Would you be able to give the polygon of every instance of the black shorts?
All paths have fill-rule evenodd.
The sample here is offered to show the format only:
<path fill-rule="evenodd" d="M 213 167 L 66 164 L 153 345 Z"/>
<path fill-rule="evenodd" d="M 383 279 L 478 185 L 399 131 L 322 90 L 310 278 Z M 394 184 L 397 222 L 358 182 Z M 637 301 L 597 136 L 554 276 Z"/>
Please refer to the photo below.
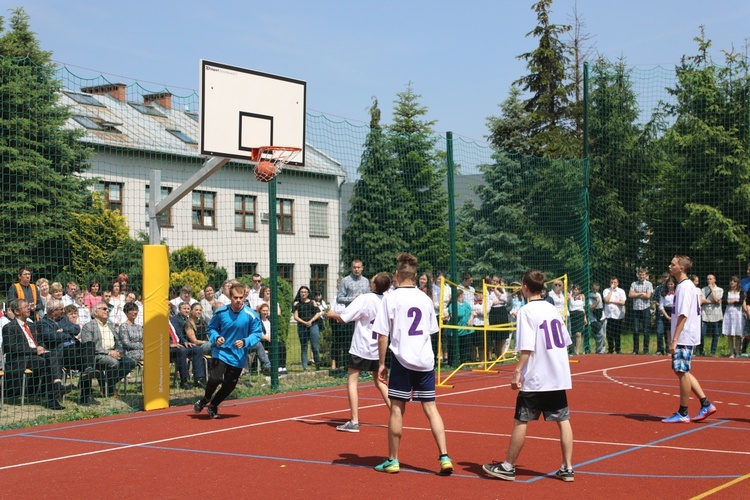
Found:
<path fill-rule="evenodd" d="M 569 409 L 565 390 L 556 390 L 558 391 L 536 392 L 519 392 L 516 403 L 514 418 L 522 422 L 526 422 L 538 419 L 540 415 L 544 415 L 545 421 L 564 421 L 569 420 Z"/>
<path fill-rule="evenodd" d="M 359 356 L 349 353 L 348 363 L 348 367 L 352 369 L 360 371 L 360 372 L 367 371 L 377 372 L 379 368 L 379 360 L 371 360 L 359 357 Z"/>

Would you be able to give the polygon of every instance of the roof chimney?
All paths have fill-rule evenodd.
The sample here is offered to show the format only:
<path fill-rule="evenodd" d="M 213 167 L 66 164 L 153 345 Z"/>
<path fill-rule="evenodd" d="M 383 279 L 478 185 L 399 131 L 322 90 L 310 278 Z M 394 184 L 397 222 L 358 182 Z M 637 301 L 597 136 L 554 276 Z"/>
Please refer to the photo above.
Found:
<path fill-rule="evenodd" d="M 144 95 L 143 99 L 145 104 L 148 105 L 154 102 L 160 106 L 166 109 L 172 109 L 172 99 L 171 101 L 172 94 L 166 91 L 164 92 Z"/>
<path fill-rule="evenodd" d="M 122 83 L 114 83 L 112 84 L 108 84 L 83 88 L 81 88 L 81 92 L 96 95 L 108 95 L 120 101 L 125 102 L 126 100 L 126 84 Z"/>

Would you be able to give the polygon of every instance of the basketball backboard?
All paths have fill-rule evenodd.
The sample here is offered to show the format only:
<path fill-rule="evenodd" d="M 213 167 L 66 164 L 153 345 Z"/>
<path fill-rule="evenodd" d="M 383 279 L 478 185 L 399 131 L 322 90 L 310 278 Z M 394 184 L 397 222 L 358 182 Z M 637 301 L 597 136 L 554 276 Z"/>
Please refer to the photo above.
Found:
<path fill-rule="evenodd" d="M 209 61 L 200 60 L 200 135 L 199 146 L 201 154 L 249 160 L 252 149 L 264 146 L 285 146 L 301 148 L 301 152 L 288 164 L 299 166 L 305 166 L 305 138 L 306 82 Z"/>

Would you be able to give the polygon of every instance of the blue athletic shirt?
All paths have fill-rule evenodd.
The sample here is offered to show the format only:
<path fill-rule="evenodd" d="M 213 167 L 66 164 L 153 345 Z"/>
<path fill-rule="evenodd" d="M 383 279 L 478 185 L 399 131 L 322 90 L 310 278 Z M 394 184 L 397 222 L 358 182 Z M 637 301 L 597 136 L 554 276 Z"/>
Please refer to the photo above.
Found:
<path fill-rule="evenodd" d="M 212 345 L 212 357 L 220 360 L 230 366 L 241 368 L 246 365 L 249 348 L 259 342 L 262 334 L 262 325 L 258 314 L 245 304 L 239 312 L 234 312 L 228 304 L 216 310 L 208 326 L 209 341 Z M 244 340 L 244 348 L 236 348 L 232 345 L 238 340 Z M 221 347 L 216 347 L 216 341 L 220 336 L 226 340 Z"/>

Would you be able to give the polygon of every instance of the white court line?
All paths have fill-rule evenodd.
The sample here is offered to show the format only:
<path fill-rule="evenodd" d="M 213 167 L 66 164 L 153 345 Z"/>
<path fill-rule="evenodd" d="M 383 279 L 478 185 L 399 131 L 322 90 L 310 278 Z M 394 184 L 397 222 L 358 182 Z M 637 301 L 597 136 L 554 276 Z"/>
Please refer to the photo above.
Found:
<path fill-rule="evenodd" d="M 750 451 L 737 451 L 674 446 L 656 445 L 647 445 L 636 443 L 626 443 L 605 441 L 579 440 L 575 439 L 574 444 L 583 444 L 600 445 L 629 448 L 660 449 L 684 451 L 714 453 L 736 455 L 750 455 Z M 498 433 L 445 429 L 446 433 L 498 437 L 510 437 L 510 434 L 502 433 Z M 547 437 L 531 436 L 527 435 L 526 440 L 533 440 L 559 442 L 559 437 Z M 404 429 L 432 432 L 429 427 L 418 427 L 404 426 Z M 308 419 L 301 419 L 299 421 L 315 423 L 326 423 L 329 421 L 324 420 Z M 387 428 L 387 425 L 377 424 L 363 424 L 367 427 Z"/>
<path fill-rule="evenodd" d="M 280 419 L 254 423 L 191 434 L 115 447 L 102 450 L 80 453 L 4 466 L 0 467 L 0 471 L 5 470 L 53 462 L 82 457 L 147 446 L 178 440 L 215 434 L 259 426 L 291 421 L 296 421 L 307 418 L 333 414 L 350 411 L 348 407 L 347 408 Z M 610 368 L 605 368 L 578 373 L 571 375 L 576 376 L 603 372 L 607 370 L 626 368 L 656 363 L 665 360 L 658 360 L 648 362 L 636 363 Z M 501 384 L 501 385 L 442 394 L 437 397 L 445 397 L 507 387 L 511 384 Z M 385 403 L 363 406 L 359 409 L 367 409 L 382 406 Z M 166 413 L 166 415 L 174 415 L 174 413 Z"/>

